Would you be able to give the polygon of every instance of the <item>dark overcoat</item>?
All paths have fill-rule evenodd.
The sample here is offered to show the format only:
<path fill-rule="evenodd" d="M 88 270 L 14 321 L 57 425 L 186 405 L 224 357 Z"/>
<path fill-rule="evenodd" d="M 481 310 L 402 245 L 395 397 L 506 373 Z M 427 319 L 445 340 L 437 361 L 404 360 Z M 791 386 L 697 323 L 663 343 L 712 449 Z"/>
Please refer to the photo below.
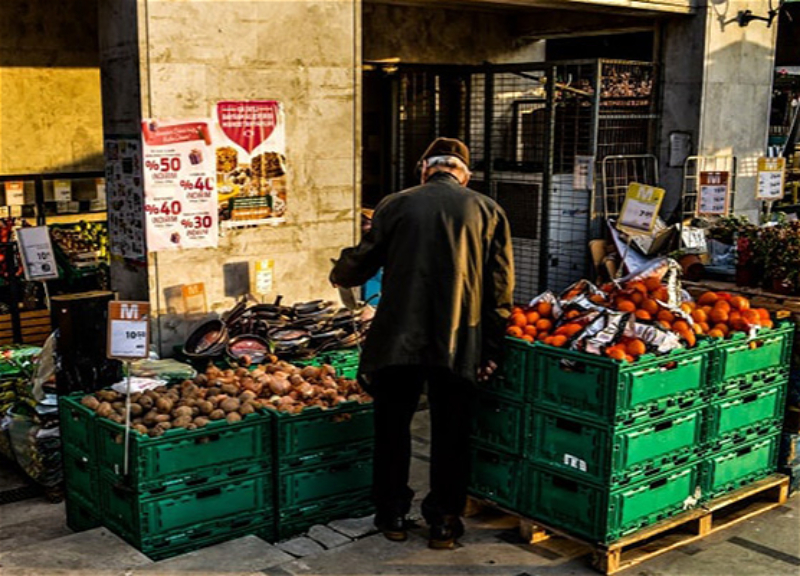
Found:
<path fill-rule="evenodd" d="M 381 368 L 398 365 L 445 366 L 461 377 L 474 381 L 479 366 L 489 360 L 499 361 L 505 326 L 512 307 L 514 270 L 509 224 L 502 208 L 490 198 L 460 185 L 453 175 L 438 171 L 425 184 L 387 196 L 376 208 L 371 229 L 357 247 L 344 249 L 331 274 L 331 282 L 346 287 L 360 286 L 384 267 L 381 299 L 362 352 L 360 372 L 368 376 Z"/>

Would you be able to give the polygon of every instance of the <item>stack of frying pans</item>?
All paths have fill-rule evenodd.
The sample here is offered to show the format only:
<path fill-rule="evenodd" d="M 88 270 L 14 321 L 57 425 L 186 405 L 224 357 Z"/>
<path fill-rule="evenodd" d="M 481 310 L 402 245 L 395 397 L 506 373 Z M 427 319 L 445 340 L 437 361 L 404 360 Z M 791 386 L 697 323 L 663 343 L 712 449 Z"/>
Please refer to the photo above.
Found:
<path fill-rule="evenodd" d="M 362 321 L 359 313 L 338 307 L 331 301 L 318 300 L 287 306 L 280 305 L 280 297 L 273 304 L 253 303 L 246 297 L 241 300 L 220 319 L 210 320 L 197 327 L 187 339 L 183 352 L 187 357 L 195 359 L 215 359 L 226 355 L 238 361 L 246 356 L 254 363 L 259 363 L 271 353 L 286 359 L 309 359 L 326 350 L 347 348 L 358 346 L 370 323 Z"/>

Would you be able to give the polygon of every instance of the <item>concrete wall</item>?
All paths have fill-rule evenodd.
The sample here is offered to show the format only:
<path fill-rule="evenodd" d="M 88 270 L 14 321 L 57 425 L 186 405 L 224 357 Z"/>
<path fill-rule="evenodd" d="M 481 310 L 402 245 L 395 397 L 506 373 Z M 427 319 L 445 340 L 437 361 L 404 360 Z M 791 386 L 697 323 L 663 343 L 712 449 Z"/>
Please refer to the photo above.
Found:
<path fill-rule="evenodd" d="M 97 0 L 67 0 L 55 3 L 44 0 L 3 0 L 0 4 L 0 174 L 74 170 L 102 170 L 102 135 L 97 16 Z"/>
<path fill-rule="evenodd" d="M 363 8 L 364 44 L 364 60 L 375 60 L 396 58 L 405 63 L 415 63 L 480 64 L 486 61 L 499 63 L 540 61 L 544 59 L 544 41 L 523 40 L 517 31 L 514 14 L 508 12 L 442 9 L 437 7 L 424 7 L 365 3 Z"/>
<path fill-rule="evenodd" d="M 285 107 L 289 177 L 286 225 L 227 231 L 221 236 L 219 248 L 150 254 L 149 262 L 149 295 L 161 314 L 158 333 L 164 352 L 185 339 L 187 328 L 184 316 L 167 314 L 166 293 L 183 284 L 204 281 L 210 310 L 221 313 L 231 307 L 235 299 L 226 296 L 223 266 L 269 258 L 275 260 L 274 296 L 281 293 L 287 302 L 338 296 L 327 280 L 332 258 L 357 239 L 356 218 L 360 136 L 359 102 L 360 70 L 360 3 L 353 0 L 286 0 L 217 1 L 139 0 L 138 27 L 142 94 L 139 105 L 143 115 L 166 118 L 209 116 L 216 102 L 225 99 L 278 99 Z"/>

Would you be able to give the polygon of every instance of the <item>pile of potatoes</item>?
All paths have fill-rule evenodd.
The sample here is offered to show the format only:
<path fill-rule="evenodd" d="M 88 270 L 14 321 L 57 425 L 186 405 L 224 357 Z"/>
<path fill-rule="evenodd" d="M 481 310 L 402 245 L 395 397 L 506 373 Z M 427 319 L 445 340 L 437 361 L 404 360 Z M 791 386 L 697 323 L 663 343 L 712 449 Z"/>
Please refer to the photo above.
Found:
<path fill-rule="evenodd" d="M 192 430 L 206 426 L 212 420 L 226 420 L 233 424 L 262 407 L 289 413 L 298 413 L 312 405 L 326 410 L 346 401 L 370 402 L 371 398 L 361 390 L 356 381 L 336 377 L 335 369 L 331 365 L 300 367 L 272 358 L 272 362 L 262 365 L 251 371 L 245 368 L 222 370 L 210 364 L 205 373 L 170 387 L 164 386 L 131 395 L 131 428 L 141 434 L 156 437 L 173 428 Z M 121 424 L 125 423 L 125 396 L 112 390 L 100 390 L 94 394 L 85 396 L 80 403 L 95 411 L 97 415 Z"/>

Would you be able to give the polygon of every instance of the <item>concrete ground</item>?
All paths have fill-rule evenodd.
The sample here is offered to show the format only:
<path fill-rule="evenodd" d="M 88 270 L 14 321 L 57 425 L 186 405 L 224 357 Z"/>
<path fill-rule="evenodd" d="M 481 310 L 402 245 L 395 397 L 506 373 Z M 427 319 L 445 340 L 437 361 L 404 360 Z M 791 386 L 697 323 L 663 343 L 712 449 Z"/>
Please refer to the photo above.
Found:
<path fill-rule="evenodd" d="M 103 528 L 75 534 L 65 526 L 63 504 L 50 504 L 41 497 L 0 505 L 0 576 L 346 576 L 396 575 L 401 576 L 589 576 L 597 573 L 591 569 L 589 549 L 558 537 L 536 545 L 525 544 L 518 536 L 515 519 L 490 509 L 466 520 L 467 532 L 457 550 L 429 551 L 424 524 L 413 530 L 407 543 L 391 543 L 372 530 L 370 518 L 341 521 L 313 528 L 308 535 L 273 545 L 252 535 L 155 563 Z M 746 522 L 622 572 L 622 576 L 800 576 L 800 497 L 795 496 L 785 505 Z M 416 513 L 426 485 L 429 428 L 426 410 L 415 418 L 412 484 L 417 489 Z M 21 482 L 8 468 L 0 471 L 0 492 Z"/>

